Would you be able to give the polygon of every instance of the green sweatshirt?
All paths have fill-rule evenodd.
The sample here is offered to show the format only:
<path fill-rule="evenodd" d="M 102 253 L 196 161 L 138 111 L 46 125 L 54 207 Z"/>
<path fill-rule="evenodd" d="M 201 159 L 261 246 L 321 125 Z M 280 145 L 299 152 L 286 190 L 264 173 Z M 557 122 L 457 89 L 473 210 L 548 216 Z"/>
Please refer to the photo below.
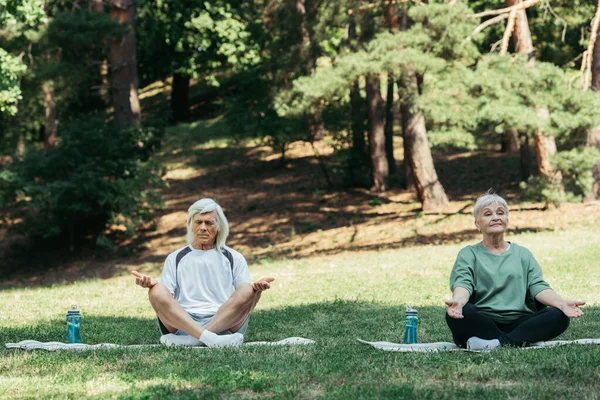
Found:
<path fill-rule="evenodd" d="M 530 251 L 524 247 L 511 243 L 509 249 L 500 255 L 496 255 L 487 250 L 481 243 L 463 248 L 459 253 L 450 276 L 450 287 L 452 291 L 457 287 L 462 287 L 468 290 L 471 296 L 469 302 L 474 304 L 477 310 L 499 323 L 506 323 L 511 322 L 525 315 L 535 313 L 535 296 L 542 291 L 551 288 L 543 279 L 541 268 Z"/>

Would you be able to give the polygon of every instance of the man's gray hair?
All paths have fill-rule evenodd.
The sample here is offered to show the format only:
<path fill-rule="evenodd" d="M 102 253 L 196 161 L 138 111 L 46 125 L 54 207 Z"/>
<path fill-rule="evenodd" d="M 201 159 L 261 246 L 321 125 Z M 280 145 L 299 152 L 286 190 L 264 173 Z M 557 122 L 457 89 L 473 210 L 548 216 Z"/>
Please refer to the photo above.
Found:
<path fill-rule="evenodd" d="M 192 229 L 193 223 L 193 217 L 197 214 L 203 214 L 216 211 L 217 218 L 217 234 L 215 242 L 215 247 L 220 252 L 225 245 L 229 232 L 228 222 L 221 207 L 217 204 L 215 200 L 207 198 L 199 200 L 192 204 L 188 210 L 187 227 L 186 242 L 191 245 L 194 241 L 194 234 Z"/>
<path fill-rule="evenodd" d="M 505 199 L 498 195 L 494 193 L 492 189 L 489 189 L 487 192 L 477 199 L 474 209 L 474 219 L 477 221 L 480 215 L 481 210 L 486 207 L 492 204 L 499 204 L 505 209 L 508 216 L 508 205 Z"/>

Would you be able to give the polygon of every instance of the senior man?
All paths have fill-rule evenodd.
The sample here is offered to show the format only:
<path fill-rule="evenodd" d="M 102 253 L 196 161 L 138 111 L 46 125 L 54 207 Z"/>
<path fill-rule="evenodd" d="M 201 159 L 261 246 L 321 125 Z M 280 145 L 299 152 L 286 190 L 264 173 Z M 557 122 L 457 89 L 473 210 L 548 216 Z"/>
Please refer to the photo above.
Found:
<path fill-rule="evenodd" d="M 239 346 L 243 341 L 243 335 L 247 328 L 249 315 L 259 300 L 263 291 L 270 288 L 273 277 L 264 278 L 252 283 L 250 277 L 246 260 L 240 253 L 225 245 L 229 230 L 228 223 L 222 209 L 214 200 L 205 198 L 194 203 L 188 210 L 186 241 L 188 245 L 173 252 L 167 256 L 162 273 L 160 283 L 152 277 L 133 271 L 137 285 L 149 289 L 149 300 L 157 315 L 161 335 L 161 342 L 167 345 L 192 345 L 214 347 Z"/>

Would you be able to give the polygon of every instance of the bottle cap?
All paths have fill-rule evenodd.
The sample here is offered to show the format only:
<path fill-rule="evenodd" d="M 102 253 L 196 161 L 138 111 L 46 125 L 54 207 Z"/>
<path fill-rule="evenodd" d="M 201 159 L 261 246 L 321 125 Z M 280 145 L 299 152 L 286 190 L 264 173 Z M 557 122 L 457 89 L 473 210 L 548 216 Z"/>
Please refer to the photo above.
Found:
<path fill-rule="evenodd" d="M 78 310 L 76 305 L 72 305 L 71 309 L 69 311 L 68 309 L 68 314 L 80 314 L 80 311 Z"/>
<path fill-rule="evenodd" d="M 418 315 L 418 311 L 415 309 L 414 309 L 407 305 L 406 308 L 406 315 Z"/>

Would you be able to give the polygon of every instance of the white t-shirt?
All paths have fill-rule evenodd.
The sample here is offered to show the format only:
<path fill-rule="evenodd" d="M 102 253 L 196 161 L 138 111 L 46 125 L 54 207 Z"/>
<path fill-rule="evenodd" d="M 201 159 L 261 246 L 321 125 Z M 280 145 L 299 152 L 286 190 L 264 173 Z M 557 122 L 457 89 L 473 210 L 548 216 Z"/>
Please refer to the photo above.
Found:
<path fill-rule="evenodd" d="M 188 313 L 200 315 L 214 315 L 220 306 L 230 298 L 235 288 L 244 283 L 251 283 L 247 262 L 240 253 L 226 246 L 225 248 L 231 252 L 233 260 L 233 272 L 226 256 L 216 249 L 206 250 L 197 250 L 189 245 L 172 252 L 166 259 L 160 280 L 175 297 L 177 301 Z M 176 269 L 176 257 L 182 251 L 189 251 L 180 260 L 178 267 Z"/>

